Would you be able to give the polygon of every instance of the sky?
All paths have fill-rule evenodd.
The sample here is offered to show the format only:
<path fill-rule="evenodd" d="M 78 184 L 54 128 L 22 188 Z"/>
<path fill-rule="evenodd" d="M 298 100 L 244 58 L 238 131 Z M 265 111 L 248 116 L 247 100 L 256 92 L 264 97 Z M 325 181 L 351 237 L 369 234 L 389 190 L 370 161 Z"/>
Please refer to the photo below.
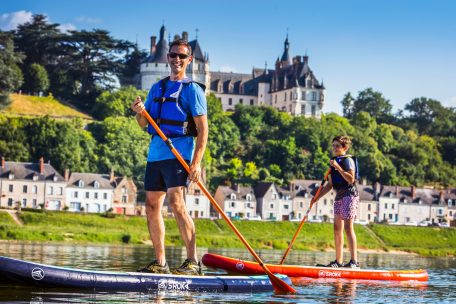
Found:
<path fill-rule="evenodd" d="M 323 112 L 342 113 L 341 100 L 348 91 L 356 97 L 360 91 L 370 87 L 382 93 L 393 106 L 393 112 L 400 110 L 415 97 L 434 98 L 447 107 L 456 107 L 456 1 L 450 0 L 312 0 L 284 1 L 248 0 L 241 1 L 197 0 L 189 1 L 117 0 L 18 0 L 10 1 L 0 0 L 0 30 L 9 30 L 29 20 L 33 14 L 45 14 L 50 22 L 60 24 L 62 30 L 98 28 L 108 30 L 114 38 L 137 42 L 141 49 L 150 50 L 150 35 L 158 36 L 160 27 L 164 24 L 171 36 L 187 31 L 192 41 L 196 36 L 204 52 L 209 54 L 211 71 L 230 71 L 240 73 L 251 73 L 253 67 L 264 68 L 265 62 L 272 69 L 277 58 L 282 55 L 287 34 L 290 42 L 290 56 L 309 55 L 309 64 L 315 75 L 326 87 L 326 98 Z"/>

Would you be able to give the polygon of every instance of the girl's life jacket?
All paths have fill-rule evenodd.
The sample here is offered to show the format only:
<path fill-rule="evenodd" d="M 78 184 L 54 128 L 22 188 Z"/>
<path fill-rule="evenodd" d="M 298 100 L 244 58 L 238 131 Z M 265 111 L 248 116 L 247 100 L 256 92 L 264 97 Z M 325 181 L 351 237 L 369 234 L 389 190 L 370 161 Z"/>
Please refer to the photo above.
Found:
<path fill-rule="evenodd" d="M 359 179 L 358 164 L 357 158 L 351 155 L 341 155 L 343 156 L 338 156 L 331 158 L 339 164 L 344 171 L 348 171 L 348 167 L 346 164 L 347 157 L 353 159 L 355 166 L 355 181 L 353 184 L 349 184 L 335 168 L 331 166 L 331 177 L 333 188 L 338 192 L 345 190 L 349 190 L 352 192 L 356 192 L 356 181 Z"/>
<path fill-rule="evenodd" d="M 190 79 L 185 79 L 181 82 L 173 82 L 171 87 L 166 89 L 170 77 L 163 78 L 165 79 L 160 80 L 159 97 L 154 97 L 148 112 L 166 136 L 171 138 L 175 137 L 190 136 L 196 137 L 197 135 L 196 125 L 192 115 L 184 110 L 180 97 L 182 92 L 187 89 L 192 82 Z M 153 135 L 157 134 L 153 127 L 149 124 L 148 128 L 148 132 Z M 197 83 L 200 86 L 204 89 L 204 85 Z"/>

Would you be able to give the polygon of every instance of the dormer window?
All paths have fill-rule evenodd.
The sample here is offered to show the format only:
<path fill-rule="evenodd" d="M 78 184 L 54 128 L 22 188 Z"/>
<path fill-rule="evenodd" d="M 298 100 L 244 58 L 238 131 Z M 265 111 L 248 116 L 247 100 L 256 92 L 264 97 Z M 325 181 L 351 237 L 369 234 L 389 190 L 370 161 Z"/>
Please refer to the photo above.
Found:
<path fill-rule="evenodd" d="M 55 174 L 53 177 L 53 181 L 56 182 L 58 181 L 58 178 Z"/>
<path fill-rule="evenodd" d="M 10 173 L 8 177 L 10 180 L 14 179 L 14 173 Z"/>
<path fill-rule="evenodd" d="M 308 194 L 307 191 L 304 195 L 305 198 L 308 198 Z"/>
<path fill-rule="evenodd" d="M 232 200 L 236 200 L 236 196 L 233 192 L 233 195 L 232 193 L 230 197 Z"/>
<path fill-rule="evenodd" d="M 81 188 L 84 187 L 84 181 L 80 180 L 79 179 L 78 186 L 79 187 Z"/>
<path fill-rule="evenodd" d="M 393 193 L 391 191 L 389 194 L 390 199 L 391 198 L 393 197 Z"/>
<path fill-rule="evenodd" d="M 422 204 L 422 200 L 420 199 L 418 199 L 418 204 Z"/>
<path fill-rule="evenodd" d="M 98 189 L 99 188 L 99 184 L 96 180 L 94 183 L 94 188 Z"/>
<path fill-rule="evenodd" d="M 451 206 L 452 204 L 452 200 L 450 199 L 448 199 L 448 206 Z"/>
<path fill-rule="evenodd" d="M 37 181 L 38 179 L 38 175 L 34 175 L 32 179 L 33 181 Z"/>
<path fill-rule="evenodd" d="M 251 201 L 251 195 L 248 194 L 246 197 L 247 202 L 248 201 Z"/>

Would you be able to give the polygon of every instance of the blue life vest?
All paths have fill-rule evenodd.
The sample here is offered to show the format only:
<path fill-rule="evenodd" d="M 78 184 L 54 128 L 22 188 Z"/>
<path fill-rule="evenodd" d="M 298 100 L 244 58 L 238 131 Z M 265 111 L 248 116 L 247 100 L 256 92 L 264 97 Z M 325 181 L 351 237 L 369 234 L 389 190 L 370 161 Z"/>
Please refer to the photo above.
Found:
<path fill-rule="evenodd" d="M 343 156 L 338 156 L 331 158 L 334 160 L 339 164 L 344 171 L 347 171 L 348 168 L 345 168 L 345 160 L 348 158 L 352 158 L 355 164 L 355 181 L 353 184 L 349 184 L 336 169 L 332 166 L 331 167 L 331 178 L 334 189 L 339 190 L 345 189 L 349 189 L 355 187 L 356 181 L 359 179 L 358 162 L 356 157 L 351 155 L 341 155 Z"/>
<path fill-rule="evenodd" d="M 181 82 L 174 82 L 170 88 L 166 89 L 170 76 L 160 80 L 160 96 L 154 96 L 153 101 L 148 111 L 151 116 L 160 128 L 163 133 L 168 137 L 197 136 L 196 125 L 191 114 L 186 112 L 183 108 L 180 99 L 180 94 L 193 82 L 189 79 L 185 79 Z M 150 124 L 148 127 L 148 132 L 153 135 L 157 134 L 154 128 Z M 204 89 L 203 85 L 199 84 Z"/>

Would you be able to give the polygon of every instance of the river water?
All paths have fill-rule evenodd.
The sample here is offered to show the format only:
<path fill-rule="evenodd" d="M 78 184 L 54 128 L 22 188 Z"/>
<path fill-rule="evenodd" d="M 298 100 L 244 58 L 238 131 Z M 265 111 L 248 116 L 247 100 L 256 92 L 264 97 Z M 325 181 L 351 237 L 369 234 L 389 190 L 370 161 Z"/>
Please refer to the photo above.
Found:
<path fill-rule="evenodd" d="M 85 292 L 66 290 L 53 290 L 0 286 L 0 302 L 16 303 L 120 303 L 124 302 L 143 303 L 312 303 L 456 303 L 456 258 L 429 258 L 406 254 L 372 253 L 360 253 L 359 258 L 362 267 L 374 269 L 427 269 L 429 274 L 429 283 L 405 283 L 370 281 L 310 279 L 303 281 L 302 286 L 296 287 L 298 294 L 279 297 L 273 293 L 247 294 L 224 294 L 194 293 L 183 296 L 171 294 L 167 295 L 151 293 L 127 293 Z M 70 245 L 66 244 L 18 243 L 0 242 L 0 255 L 52 265 L 97 270 L 131 271 L 148 263 L 153 257 L 152 248 L 144 246 Z M 334 253 L 291 251 L 286 260 L 286 264 L 313 265 L 320 263 L 326 263 L 334 259 Z M 249 260 L 253 260 L 246 249 L 216 249 L 198 248 L 200 257 L 205 253 L 209 252 Z M 167 248 L 167 256 L 170 267 L 177 267 L 185 258 L 185 248 Z M 278 263 L 284 251 L 270 250 L 257 251 L 266 263 Z M 207 274 L 214 274 L 214 270 L 204 269 Z"/>

